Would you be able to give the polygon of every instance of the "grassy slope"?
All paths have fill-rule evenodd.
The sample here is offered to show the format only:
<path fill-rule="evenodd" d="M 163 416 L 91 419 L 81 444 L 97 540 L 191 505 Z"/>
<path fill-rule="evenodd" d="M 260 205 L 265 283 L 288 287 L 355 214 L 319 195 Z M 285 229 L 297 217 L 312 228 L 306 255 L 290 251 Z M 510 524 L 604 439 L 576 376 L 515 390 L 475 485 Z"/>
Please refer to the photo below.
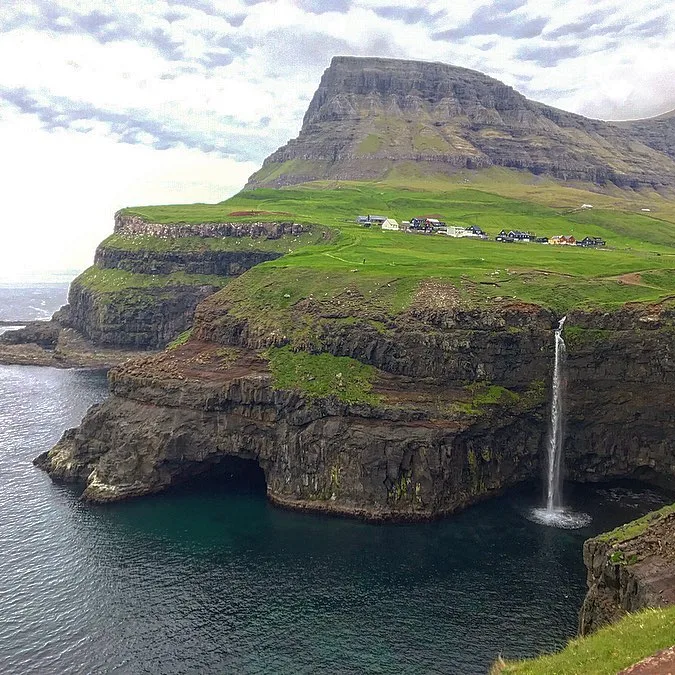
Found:
<path fill-rule="evenodd" d="M 313 231 L 303 233 L 297 236 L 286 235 L 277 239 L 253 238 L 249 236 L 235 237 L 206 238 L 202 237 L 183 237 L 174 239 L 146 236 L 128 237 L 116 234 L 111 235 L 102 242 L 100 246 L 109 249 L 128 251 L 150 251 L 162 253 L 167 252 L 183 253 L 212 251 L 219 252 L 254 252 L 252 251 L 287 253 L 302 247 L 321 242 L 324 234 L 319 227 Z"/>
<path fill-rule="evenodd" d="M 427 278 L 443 279 L 456 286 L 465 300 L 478 302 L 490 296 L 513 297 L 546 305 L 562 311 L 579 305 L 613 307 L 629 301 L 653 301 L 675 294 L 675 206 L 655 193 L 640 195 L 633 193 L 595 194 L 578 187 L 565 187 L 551 181 L 540 181 L 539 187 L 530 183 L 539 180 L 500 170 L 471 175 L 475 184 L 430 182 L 428 190 L 399 188 L 389 184 L 363 183 L 313 184 L 281 190 L 266 189 L 243 192 L 219 205 L 187 205 L 135 208 L 131 211 L 150 220 L 194 222 L 225 219 L 232 211 L 258 210 L 283 213 L 297 221 L 318 223 L 340 230 L 330 243 L 302 247 L 283 258 L 250 271 L 234 283 L 231 291 L 260 308 L 279 309 L 311 294 L 331 294 L 355 285 L 364 295 L 377 297 L 393 310 L 406 305 L 420 280 Z M 360 228 L 353 222 L 356 214 L 381 213 L 402 220 L 418 215 L 437 214 L 449 223 L 481 225 L 492 237 L 503 228 L 534 230 L 538 235 L 573 234 L 577 237 L 600 236 L 608 241 L 611 251 L 452 239 L 441 235 L 427 236 Z M 541 191 L 540 200 L 558 204 L 553 206 L 524 199 L 515 199 L 484 191 L 488 187 L 504 192 Z M 585 201 L 596 206 L 592 211 L 571 210 Z M 629 273 L 640 273 L 626 283 L 617 277 Z M 283 294 L 291 295 L 291 302 L 282 301 Z"/>
<path fill-rule="evenodd" d="M 590 636 L 571 640 L 565 649 L 558 653 L 518 662 L 513 662 L 493 667 L 493 675 L 614 675 L 621 670 L 660 650 L 675 644 L 675 606 L 664 609 L 651 609 L 630 615 L 613 625 L 603 628 Z"/>
<path fill-rule="evenodd" d="M 187 274 L 180 272 L 167 275 L 159 275 L 139 274 L 116 269 L 101 269 L 97 267 L 90 267 L 73 281 L 95 292 L 104 293 L 112 293 L 130 289 L 170 288 L 181 286 L 204 286 L 209 285 L 217 287 L 224 287 L 231 279 L 227 277 L 212 275 L 205 275 Z"/>

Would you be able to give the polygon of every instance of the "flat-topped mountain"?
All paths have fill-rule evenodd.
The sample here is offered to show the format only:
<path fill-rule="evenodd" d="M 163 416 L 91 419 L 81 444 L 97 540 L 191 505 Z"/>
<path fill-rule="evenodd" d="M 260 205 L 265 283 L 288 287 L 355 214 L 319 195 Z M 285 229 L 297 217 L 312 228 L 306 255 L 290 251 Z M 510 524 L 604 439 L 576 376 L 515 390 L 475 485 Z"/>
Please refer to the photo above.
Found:
<path fill-rule="evenodd" d="M 477 71 L 436 63 L 377 58 L 335 57 L 325 72 L 306 113 L 299 136 L 272 154 L 249 180 L 247 187 L 276 187 L 323 179 L 356 180 L 383 178 L 393 169 L 405 170 L 413 162 L 420 171 L 450 173 L 459 169 L 478 169 L 495 166 L 516 168 L 565 180 L 583 180 L 601 184 L 610 182 L 622 187 L 675 187 L 675 144 L 673 140 L 674 118 L 620 125 L 584 117 L 532 101 L 505 84 Z M 664 139 L 659 136 L 661 127 L 671 129 Z"/>

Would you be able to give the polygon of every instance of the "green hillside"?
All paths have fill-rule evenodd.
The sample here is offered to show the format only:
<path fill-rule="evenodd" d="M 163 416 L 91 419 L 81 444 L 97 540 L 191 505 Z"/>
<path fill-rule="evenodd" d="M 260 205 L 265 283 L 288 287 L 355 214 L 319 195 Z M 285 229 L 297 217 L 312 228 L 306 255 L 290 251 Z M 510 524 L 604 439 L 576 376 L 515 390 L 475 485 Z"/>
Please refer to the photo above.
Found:
<path fill-rule="evenodd" d="M 265 189 L 245 191 L 221 203 L 130 208 L 126 211 L 154 222 L 210 222 L 240 220 L 289 220 L 320 225 L 335 232 L 330 238 L 307 237 L 307 242 L 281 259 L 258 266 L 230 284 L 228 294 L 238 294 L 259 308 L 280 309 L 310 295 L 330 297 L 350 288 L 392 312 L 407 306 L 421 280 L 432 278 L 453 285 L 464 303 L 473 304 L 497 297 L 521 299 L 564 311 L 572 307 L 610 307 L 633 301 L 655 301 L 675 295 L 675 209 L 673 203 L 654 193 L 599 194 L 550 182 L 543 186 L 547 204 L 488 192 L 489 176 L 477 187 L 457 183 L 433 184 L 433 189 L 410 189 L 384 183 L 317 183 L 279 190 Z M 493 238 L 502 228 L 533 231 L 540 236 L 571 234 L 578 238 L 597 236 L 607 240 L 608 251 L 532 244 L 511 244 L 382 230 L 378 227 L 362 228 L 355 223 L 356 215 L 381 214 L 403 221 L 415 216 L 434 215 L 452 225 L 479 225 Z M 494 184 L 503 192 L 522 192 L 523 184 L 504 174 Z M 580 210 L 581 201 L 594 204 L 594 209 Z"/>

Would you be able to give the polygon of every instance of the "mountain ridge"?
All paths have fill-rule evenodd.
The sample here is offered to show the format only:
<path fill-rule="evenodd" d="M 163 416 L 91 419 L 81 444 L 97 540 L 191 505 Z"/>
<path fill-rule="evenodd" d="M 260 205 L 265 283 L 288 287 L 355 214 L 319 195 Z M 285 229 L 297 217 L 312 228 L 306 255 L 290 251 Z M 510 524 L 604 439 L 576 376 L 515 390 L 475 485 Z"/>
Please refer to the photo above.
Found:
<path fill-rule="evenodd" d="M 576 180 L 634 188 L 648 187 L 657 189 L 675 187 L 675 139 L 658 137 L 662 127 L 675 129 L 675 119 L 634 121 L 627 126 L 584 117 L 531 100 L 508 85 L 478 71 L 436 62 L 412 61 L 372 57 L 335 56 L 323 76 L 305 114 L 299 135 L 270 155 L 260 170 L 251 176 L 245 188 L 279 187 L 317 180 L 378 180 L 403 162 L 413 162 L 433 173 L 452 173 L 462 169 L 480 169 L 497 166 L 523 170 L 564 180 Z"/>

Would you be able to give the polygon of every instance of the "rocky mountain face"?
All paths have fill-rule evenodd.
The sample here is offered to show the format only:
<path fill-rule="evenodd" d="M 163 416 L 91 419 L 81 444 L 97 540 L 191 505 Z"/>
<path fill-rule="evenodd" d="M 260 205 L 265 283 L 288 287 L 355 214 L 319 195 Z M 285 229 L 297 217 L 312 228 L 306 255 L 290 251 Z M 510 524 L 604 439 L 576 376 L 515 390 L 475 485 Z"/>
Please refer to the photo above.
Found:
<path fill-rule="evenodd" d="M 556 317 L 538 307 L 505 303 L 476 311 L 435 311 L 414 306 L 386 322 L 387 330 L 360 322 L 346 322 L 329 311 L 322 316 L 322 348 L 337 356 L 350 356 L 379 369 L 375 390 L 382 397 L 379 403 L 346 404 L 332 398 L 308 398 L 299 390 L 277 390 L 262 351 L 278 343 L 279 335 L 257 333 L 236 311 L 228 311 L 224 291 L 200 303 L 192 340 L 183 346 L 111 371 L 111 399 L 90 411 L 79 428 L 66 433 L 59 444 L 37 462 L 58 479 L 86 482 L 85 497 L 94 501 L 110 501 L 158 491 L 212 470 L 232 456 L 251 462 L 263 469 L 270 499 L 287 506 L 379 519 L 430 518 L 457 510 L 519 482 L 540 480 L 548 422 L 548 406 Z M 566 326 L 569 347 L 568 380 L 567 474 L 580 482 L 632 476 L 674 488 L 675 421 L 672 412 L 675 372 L 672 337 L 675 311 L 671 305 L 650 305 L 603 313 L 570 313 Z M 498 395 L 481 400 L 480 387 L 498 387 Z"/>
<path fill-rule="evenodd" d="M 626 127 L 587 118 L 531 101 L 504 83 L 476 71 L 442 64 L 377 58 L 335 57 L 326 71 L 306 113 L 300 134 L 265 160 L 262 168 L 250 178 L 247 187 L 276 187 L 321 179 L 356 180 L 381 178 L 394 169 L 415 163 L 417 171 L 449 173 L 461 169 L 477 169 L 493 166 L 509 167 L 566 180 L 582 180 L 601 184 L 612 183 L 622 187 L 675 187 L 675 164 L 671 122 L 646 122 Z M 672 133 L 664 138 L 659 136 L 665 127 Z"/>
<path fill-rule="evenodd" d="M 637 139 L 645 145 L 667 155 L 675 161 L 675 110 L 651 119 L 637 120 L 626 122 L 614 123 L 630 132 L 631 136 Z"/>

